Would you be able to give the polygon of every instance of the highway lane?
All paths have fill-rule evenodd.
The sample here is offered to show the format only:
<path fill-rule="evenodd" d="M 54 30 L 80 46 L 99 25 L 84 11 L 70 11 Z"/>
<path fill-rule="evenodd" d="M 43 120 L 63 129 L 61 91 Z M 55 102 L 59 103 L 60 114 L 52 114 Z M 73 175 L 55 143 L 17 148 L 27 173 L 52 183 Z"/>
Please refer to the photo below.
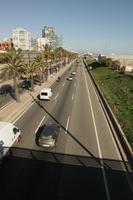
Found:
<path fill-rule="evenodd" d="M 66 81 L 66 78 L 71 71 L 66 72 L 60 84 L 56 82 L 53 86 L 54 94 L 51 100 L 48 102 L 39 101 L 44 110 L 36 103 L 29 108 L 15 124 L 22 129 L 23 135 L 21 143 L 17 145 L 17 147 L 34 149 L 44 151 L 54 152 L 62 154 L 54 154 L 57 160 L 58 161 L 74 164 L 80 163 L 86 172 L 85 174 L 76 168 L 70 169 L 70 173 L 63 167 L 59 173 L 58 188 L 56 192 L 61 195 L 71 196 L 70 192 L 73 187 L 73 196 L 78 197 L 78 190 L 81 189 L 83 196 L 88 192 L 93 195 L 94 199 L 100 198 L 109 200 L 112 199 L 132 199 L 130 188 L 124 172 L 123 164 L 106 120 L 102 111 L 101 106 L 96 96 L 90 79 L 82 64 L 77 69 L 77 74 L 73 81 Z M 54 121 L 50 114 L 69 131 L 88 151 L 87 151 L 75 140 L 69 134 L 62 129 L 60 133 L 57 147 L 52 149 L 42 148 L 38 147 L 35 143 L 35 133 L 40 125 L 44 123 L 52 122 Z M 44 154 L 44 160 L 53 155 L 49 153 Z M 77 184 L 80 181 L 81 188 L 79 188 Z M 73 154 L 74 158 L 69 157 L 69 154 Z M 77 178 L 76 176 L 78 172 L 81 173 Z M 39 154 L 36 152 L 31 152 L 35 155 Z M 66 153 L 66 157 L 61 155 Z M 88 190 L 86 186 L 86 185 L 88 185 Z M 75 183 L 76 187 L 73 186 Z M 66 187 L 66 182 L 68 183 Z M 45 175 L 43 175 L 44 179 Z"/>
<path fill-rule="evenodd" d="M 59 82 L 55 82 L 55 83 L 52 87 L 52 88 L 54 92 L 52 97 L 50 101 L 40 101 L 36 100 L 45 108 L 43 110 L 42 107 L 40 107 L 38 103 L 34 103 L 16 122 L 15 124 L 22 130 L 23 135 L 22 140 L 19 145 L 20 147 L 31 148 L 40 148 L 35 145 L 35 136 L 36 130 L 39 124 L 40 124 L 46 123 L 48 117 L 50 122 L 51 121 L 51 117 L 49 117 L 49 114 L 52 114 L 58 121 L 58 119 L 53 112 L 53 108 L 58 106 L 62 111 L 61 102 L 65 101 L 61 98 L 67 99 L 67 92 L 65 92 L 65 85 L 70 87 L 71 83 L 66 80 L 67 76 L 68 77 L 70 73 L 68 70 L 61 78 L 60 84 Z M 64 119 L 64 127 L 65 125 L 65 113 L 62 114 L 62 119 Z M 58 114 L 58 115 L 61 113 L 59 109 Z M 41 120 L 44 118 L 45 122 Z M 63 91 L 63 94 L 60 93 Z M 59 95 L 59 96 L 56 95 L 60 94 Z M 28 120 L 28 125 L 27 123 Z"/>

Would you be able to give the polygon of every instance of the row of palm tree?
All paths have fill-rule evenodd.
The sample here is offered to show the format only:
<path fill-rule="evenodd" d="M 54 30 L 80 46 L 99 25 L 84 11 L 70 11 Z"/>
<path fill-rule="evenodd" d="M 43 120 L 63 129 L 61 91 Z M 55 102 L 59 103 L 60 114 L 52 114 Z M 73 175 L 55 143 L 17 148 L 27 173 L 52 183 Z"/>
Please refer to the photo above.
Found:
<path fill-rule="evenodd" d="M 4 56 L 5 63 L 7 64 L 6 67 L 2 68 L 0 74 L 0 78 L 4 78 L 7 74 L 13 79 L 14 91 L 14 96 L 17 102 L 18 101 L 19 103 L 20 99 L 18 87 L 18 80 L 19 80 L 21 76 L 25 75 L 30 78 L 31 86 L 31 90 L 34 91 L 34 86 L 33 79 L 34 75 L 39 75 L 40 79 L 40 84 L 42 80 L 43 83 L 44 81 L 44 71 L 46 70 L 48 71 L 49 64 L 56 63 L 56 66 L 58 62 L 60 65 L 60 67 L 62 67 L 62 63 L 65 64 L 66 64 L 66 57 L 69 60 L 77 56 L 77 54 L 70 52 L 67 51 L 61 47 L 54 49 L 52 49 L 52 47 L 46 44 L 44 47 L 43 51 L 38 54 L 33 60 L 29 60 L 26 62 L 23 61 L 22 56 L 22 50 L 20 49 L 16 50 L 14 47 L 10 49 L 8 49 L 6 54 Z"/>

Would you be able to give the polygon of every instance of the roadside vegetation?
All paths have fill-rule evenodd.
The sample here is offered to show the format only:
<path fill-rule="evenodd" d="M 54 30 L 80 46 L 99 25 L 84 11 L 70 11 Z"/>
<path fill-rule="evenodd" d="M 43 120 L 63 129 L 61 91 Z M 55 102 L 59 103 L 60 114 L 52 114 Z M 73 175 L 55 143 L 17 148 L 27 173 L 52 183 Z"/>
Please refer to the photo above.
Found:
<path fill-rule="evenodd" d="M 22 56 L 23 51 L 20 49 L 16 50 L 14 47 L 6 50 L 6 53 L 2 54 L 0 54 L 0 63 L 6 64 L 6 66 L 1 69 L 0 72 L 0 79 L 3 80 L 8 74 L 9 79 L 13 79 L 13 83 L 14 95 L 15 100 L 19 102 L 20 100 L 19 90 L 18 87 L 18 83 L 21 78 L 21 77 L 25 76 L 30 80 L 31 86 L 31 91 L 35 92 L 34 91 L 34 76 L 39 76 L 40 84 L 42 83 L 40 82 L 44 82 L 44 75 L 47 81 L 47 78 L 48 74 L 51 74 L 52 64 L 56 64 L 55 68 L 59 69 L 56 72 L 58 71 L 68 63 L 74 58 L 78 55 L 75 53 L 70 52 L 66 50 L 61 47 L 57 48 L 53 48 L 53 47 L 46 44 L 41 52 L 37 52 L 37 56 L 33 59 L 29 59 L 28 61 L 25 61 Z M 30 53 L 29 50 L 28 53 Z"/>
<path fill-rule="evenodd" d="M 91 72 L 97 83 L 102 91 L 112 110 L 120 124 L 122 129 L 127 137 L 127 139 L 129 142 L 132 148 L 133 148 L 133 77 L 131 76 L 126 76 L 123 72 L 118 70 L 119 66 L 119 62 L 117 61 L 113 61 L 109 58 L 110 59 L 104 59 L 101 63 L 95 62 L 86 61 L 88 68 L 90 65 L 93 66 L 93 70 Z"/>

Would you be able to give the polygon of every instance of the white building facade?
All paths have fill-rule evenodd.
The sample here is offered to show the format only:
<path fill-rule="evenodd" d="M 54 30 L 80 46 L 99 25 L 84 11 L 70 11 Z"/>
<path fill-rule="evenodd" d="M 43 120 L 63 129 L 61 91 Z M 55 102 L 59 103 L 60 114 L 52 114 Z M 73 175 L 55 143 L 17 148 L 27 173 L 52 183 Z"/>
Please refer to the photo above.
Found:
<path fill-rule="evenodd" d="M 49 40 L 47 38 L 39 37 L 38 39 L 37 37 L 37 41 L 38 51 L 40 51 L 44 50 L 44 46 L 47 44 L 49 44 Z"/>
<path fill-rule="evenodd" d="M 107 58 L 111 58 L 113 60 L 117 60 L 121 63 L 120 64 L 126 65 L 130 64 L 128 65 L 132 64 L 133 66 L 133 55 L 127 55 L 113 54 L 105 54 L 105 55 Z"/>
<path fill-rule="evenodd" d="M 14 45 L 15 48 L 17 49 L 21 48 L 23 50 L 32 50 L 31 41 L 31 33 L 26 30 L 22 28 L 17 28 L 13 30 L 12 31 L 12 41 Z"/>

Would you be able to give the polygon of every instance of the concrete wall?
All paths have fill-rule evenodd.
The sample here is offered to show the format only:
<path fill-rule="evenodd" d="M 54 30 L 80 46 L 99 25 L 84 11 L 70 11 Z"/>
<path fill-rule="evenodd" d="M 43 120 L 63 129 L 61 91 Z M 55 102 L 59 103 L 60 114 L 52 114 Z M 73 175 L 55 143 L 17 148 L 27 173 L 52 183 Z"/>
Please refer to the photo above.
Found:
<path fill-rule="evenodd" d="M 122 63 L 123 65 L 128 64 L 133 64 L 133 55 L 121 55 L 113 54 L 115 55 L 109 54 L 111 55 L 104 55 L 108 58 L 112 58 L 112 60 L 119 60 L 121 65 Z"/>

